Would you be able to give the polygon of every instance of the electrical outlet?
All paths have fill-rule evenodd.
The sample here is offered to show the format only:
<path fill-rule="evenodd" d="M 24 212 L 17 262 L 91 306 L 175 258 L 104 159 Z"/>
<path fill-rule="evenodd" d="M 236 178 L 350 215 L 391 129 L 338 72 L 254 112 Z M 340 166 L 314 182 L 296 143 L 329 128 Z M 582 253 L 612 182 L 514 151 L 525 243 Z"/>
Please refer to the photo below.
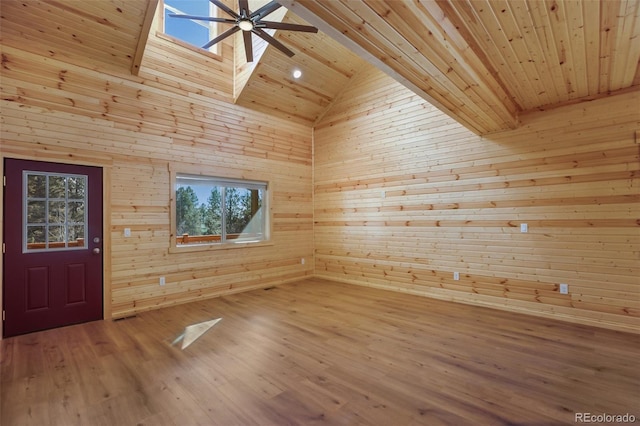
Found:
<path fill-rule="evenodd" d="M 301 258 L 301 264 L 304 265 L 305 263 L 305 258 Z"/>
<path fill-rule="evenodd" d="M 527 233 L 528 231 L 528 224 L 526 223 L 521 223 L 520 225 L 520 229 L 521 233 Z"/>
<path fill-rule="evenodd" d="M 162 277 L 159 277 L 159 284 L 160 286 L 164 286 L 166 282 L 164 276 L 160 276 Z"/>
<path fill-rule="evenodd" d="M 454 272 L 453 274 L 453 278 L 454 280 L 458 280 L 460 279 L 459 272 Z"/>
<path fill-rule="evenodd" d="M 559 286 L 560 294 L 568 294 L 569 292 L 568 288 L 568 284 L 564 283 L 561 283 Z"/>

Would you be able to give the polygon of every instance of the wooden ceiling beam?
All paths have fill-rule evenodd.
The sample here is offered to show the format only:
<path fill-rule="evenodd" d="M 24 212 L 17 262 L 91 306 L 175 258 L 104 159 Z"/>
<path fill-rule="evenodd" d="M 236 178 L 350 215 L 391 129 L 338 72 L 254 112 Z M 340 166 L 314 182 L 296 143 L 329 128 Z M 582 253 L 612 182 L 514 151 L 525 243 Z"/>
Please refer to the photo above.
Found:
<path fill-rule="evenodd" d="M 312 0 L 283 0 L 283 5 L 354 51 L 457 120 L 475 133 L 484 134 L 517 127 L 519 109 L 496 75 L 496 71 L 487 67 L 486 62 L 476 54 L 478 48 L 470 44 L 474 42 L 459 33 L 454 22 L 449 19 L 438 2 L 420 2 L 409 4 L 403 2 L 368 0 L 355 2 L 347 0 L 320 2 Z"/>
<path fill-rule="evenodd" d="M 480 133 L 483 128 L 476 125 L 473 120 L 462 112 L 456 116 L 449 112 L 453 106 L 449 99 L 439 99 L 429 94 L 429 89 L 421 88 L 413 82 L 411 76 L 407 76 L 388 65 L 388 54 L 374 44 L 369 44 L 367 38 L 362 36 L 361 31 L 364 22 L 359 20 L 360 24 L 353 27 L 347 25 L 349 19 L 358 21 L 358 17 L 352 13 L 345 16 L 339 16 L 324 9 L 327 3 L 313 2 L 308 2 L 302 5 L 300 1 L 292 0 L 280 0 L 281 4 L 311 24 L 317 27 L 323 32 L 371 64 L 382 70 L 415 93 L 426 99 L 435 106 L 463 124 L 476 133 Z M 429 78 L 429 76 L 415 76 L 419 78 Z"/>
<path fill-rule="evenodd" d="M 136 46 L 131 68 L 131 73 L 137 76 L 140 70 L 140 67 L 153 21 L 157 8 L 159 0 L 148 0 L 148 1 L 143 22 L 140 26 L 140 33 L 138 37 L 138 41 Z"/>
<path fill-rule="evenodd" d="M 497 123 L 503 122 L 507 127 L 512 128 L 516 126 L 519 109 L 512 99 L 511 95 L 500 82 L 494 69 L 488 67 L 486 61 L 478 54 L 479 50 L 473 38 L 461 32 L 464 28 L 453 22 L 441 6 L 449 3 L 447 1 L 437 2 L 419 2 L 415 8 L 407 8 L 407 13 L 404 17 L 407 21 L 414 13 L 417 19 L 416 24 L 422 23 L 428 29 L 430 38 L 424 43 L 435 45 L 432 49 L 435 56 L 427 55 L 427 59 L 434 61 L 436 57 L 447 65 L 446 69 L 439 68 L 440 72 L 452 79 L 458 76 L 460 83 L 454 82 L 459 87 L 472 88 L 466 92 L 473 105 L 477 105 L 483 110 L 489 105 Z M 403 30 L 405 38 L 412 35 L 420 35 L 415 29 L 405 25 L 398 27 Z M 403 2 L 387 2 L 391 5 L 408 5 Z"/>

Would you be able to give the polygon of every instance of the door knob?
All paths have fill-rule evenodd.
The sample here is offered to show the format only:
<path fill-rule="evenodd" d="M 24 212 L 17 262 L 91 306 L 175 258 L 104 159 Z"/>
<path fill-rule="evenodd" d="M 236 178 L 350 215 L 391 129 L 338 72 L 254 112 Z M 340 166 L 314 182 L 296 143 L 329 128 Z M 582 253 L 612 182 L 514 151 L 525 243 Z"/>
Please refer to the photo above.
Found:
<path fill-rule="evenodd" d="M 94 248 L 93 251 L 94 254 L 100 254 L 100 248 Z"/>

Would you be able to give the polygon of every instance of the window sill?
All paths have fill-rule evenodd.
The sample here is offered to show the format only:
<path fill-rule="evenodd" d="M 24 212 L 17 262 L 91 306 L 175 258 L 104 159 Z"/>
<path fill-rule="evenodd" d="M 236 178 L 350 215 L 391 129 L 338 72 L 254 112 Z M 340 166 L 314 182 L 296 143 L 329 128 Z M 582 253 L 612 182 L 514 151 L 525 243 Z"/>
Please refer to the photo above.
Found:
<path fill-rule="evenodd" d="M 236 242 L 231 242 L 212 244 L 197 244 L 178 246 L 173 246 L 169 247 L 169 253 L 186 253 L 208 251 L 226 250 L 246 248 L 265 247 L 271 247 L 275 245 L 272 241 L 261 241 L 255 242 L 247 241 L 245 242 L 240 241 Z"/>

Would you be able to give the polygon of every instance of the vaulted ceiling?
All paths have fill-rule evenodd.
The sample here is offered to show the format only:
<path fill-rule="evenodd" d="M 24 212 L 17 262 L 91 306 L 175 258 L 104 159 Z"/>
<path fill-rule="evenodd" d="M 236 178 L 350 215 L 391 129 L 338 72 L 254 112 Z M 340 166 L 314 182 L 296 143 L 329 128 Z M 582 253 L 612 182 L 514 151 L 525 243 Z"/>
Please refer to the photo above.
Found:
<path fill-rule="evenodd" d="M 321 30 L 317 35 L 279 31 L 275 36 L 297 54 L 290 59 L 268 46 L 236 95 L 238 104 L 312 124 L 320 118 L 352 77 L 368 62 L 378 67 L 476 133 L 484 134 L 516 127 L 521 114 L 534 110 L 542 110 L 640 88 L 640 0 L 615 0 L 599 1 L 568 0 L 280 0 L 290 10 L 284 20 L 312 24 Z M 157 0 L 2 0 L 0 7 L 2 44 L 89 68 L 118 72 L 125 70 L 137 73 Z M 305 74 L 299 81 L 291 78 L 290 71 L 299 66 Z"/>
<path fill-rule="evenodd" d="M 282 4 L 388 73 L 472 130 L 481 134 L 517 127 L 519 114 L 536 109 L 548 109 L 558 105 L 605 96 L 621 90 L 637 89 L 640 82 L 640 2 L 636 0 L 429 0 L 282 0 Z"/>
<path fill-rule="evenodd" d="M 157 0 L 99 0 L 95 1 L 67 0 L 0 0 L 0 39 L 2 44 L 83 67 L 102 70 L 106 72 L 120 72 L 128 70 L 136 73 L 154 14 Z"/>
<path fill-rule="evenodd" d="M 289 58 L 273 47 L 266 47 L 262 53 L 255 55 L 260 59 L 249 65 L 247 81 L 236 89 L 236 103 L 245 106 L 268 113 L 280 115 L 292 120 L 312 125 L 320 119 L 356 73 L 366 65 L 365 61 L 342 45 L 322 32 L 314 33 L 279 31 L 274 37 L 296 53 L 293 58 Z M 288 11 L 281 21 L 292 23 L 305 24 L 307 23 Z M 244 66 L 244 55 L 243 51 L 236 54 L 236 63 Z M 292 75 L 294 69 L 302 71 L 302 76 L 296 80 Z M 258 43 L 262 44 L 261 40 L 255 40 L 254 46 Z M 261 52 L 262 49 L 254 47 L 254 51 Z M 242 47 L 240 40 L 235 45 Z"/>

